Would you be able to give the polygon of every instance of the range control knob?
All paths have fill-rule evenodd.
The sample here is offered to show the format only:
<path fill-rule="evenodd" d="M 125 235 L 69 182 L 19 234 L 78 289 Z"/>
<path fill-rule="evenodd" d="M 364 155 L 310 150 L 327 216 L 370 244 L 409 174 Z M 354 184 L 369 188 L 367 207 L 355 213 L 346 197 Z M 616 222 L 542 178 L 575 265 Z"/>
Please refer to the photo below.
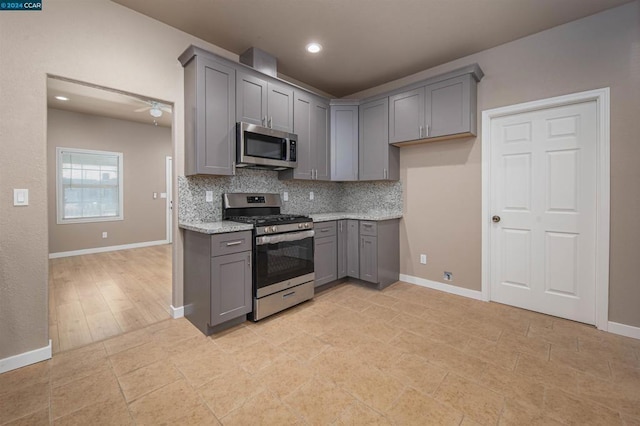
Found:
<path fill-rule="evenodd" d="M 277 228 L 275 225 L 271 227 L 271 232 L 277 232 Z"/>
<path fill-rule="evenodd" d="M 305 223 L 304 226 L 305 230 L 306 229 L 310 228 L 311 225 L 309 223 Z"/>
<path fill-rule="evenodd" d="M 302 229 L 303 228 L 303 224 L 301 223 L 299 223 L 298 226 L 299 229 Z"/>
<path fill-rule="evenodd" d="M 265 227 L 264 230 L 265 233 L 269 233 L 270 232 L 270 228 L 269 227 Z"/>

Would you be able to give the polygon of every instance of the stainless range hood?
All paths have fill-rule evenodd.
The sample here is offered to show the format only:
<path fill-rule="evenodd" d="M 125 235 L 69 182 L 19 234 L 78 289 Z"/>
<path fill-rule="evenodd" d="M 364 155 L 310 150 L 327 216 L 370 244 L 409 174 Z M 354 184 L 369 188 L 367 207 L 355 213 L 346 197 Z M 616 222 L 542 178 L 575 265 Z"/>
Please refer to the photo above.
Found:
<path fill-rule="evenodd" d="M 251 47 L 241 54 L 239 59 L 241 63 L 247 65 L 264 74 L 277 78 L 277 59 L 268 53 L 256 47 Z"/>

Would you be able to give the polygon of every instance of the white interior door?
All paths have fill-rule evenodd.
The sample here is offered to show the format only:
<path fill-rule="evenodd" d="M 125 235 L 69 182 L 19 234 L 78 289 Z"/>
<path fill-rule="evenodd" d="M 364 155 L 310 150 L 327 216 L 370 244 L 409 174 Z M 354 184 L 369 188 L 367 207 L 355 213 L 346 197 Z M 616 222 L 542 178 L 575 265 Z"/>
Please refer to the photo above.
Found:
<path fill-rule="evenodd" d="M 491 260 L 490 264 L 491 300 L 590 324 L 595 324 L 596 257 L 597 133 L 597 106 L 595 101 L 581 103 L 498 117 L 491 120 L 491 133 L 490 204 L 494 222 L 491 227 Z"/>

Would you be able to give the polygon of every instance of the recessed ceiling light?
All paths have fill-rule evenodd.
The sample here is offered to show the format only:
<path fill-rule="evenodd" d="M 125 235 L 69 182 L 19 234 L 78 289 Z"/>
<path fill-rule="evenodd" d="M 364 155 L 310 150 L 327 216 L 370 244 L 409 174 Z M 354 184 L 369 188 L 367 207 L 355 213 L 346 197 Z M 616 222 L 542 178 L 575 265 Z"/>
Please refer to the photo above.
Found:
<path fill-rule="evenodd" d="M 317 53 L 321 51 L 322 50 L 322 46 L 318 43 L 313 42 L 315 43 L 310 43 L 306 46 L 306 50 L 311 53 Z"/>
<path fill-rule="evenodd" d="M 62 101 L 68 101 L 69 99 L 68 97 L 62 96 L 55 96 L 55 99 Z"/>

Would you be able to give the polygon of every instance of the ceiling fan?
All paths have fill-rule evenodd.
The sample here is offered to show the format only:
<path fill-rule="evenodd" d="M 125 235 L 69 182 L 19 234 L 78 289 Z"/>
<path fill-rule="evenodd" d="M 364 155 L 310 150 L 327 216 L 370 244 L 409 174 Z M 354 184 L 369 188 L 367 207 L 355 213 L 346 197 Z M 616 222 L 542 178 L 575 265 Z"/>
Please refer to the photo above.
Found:
<path fill-rule="evenodd" d="M 158 118 L 162 116 L 163 112 L 172 113 L 172 110 L 170 106 L 156 101 L 151 101 L 139 100 L 144 103 L 148 105 L 147 106 L 134 110 L 134 112 L 142 112 L 148 110 L 151 116 L 155 118 Z"/>

